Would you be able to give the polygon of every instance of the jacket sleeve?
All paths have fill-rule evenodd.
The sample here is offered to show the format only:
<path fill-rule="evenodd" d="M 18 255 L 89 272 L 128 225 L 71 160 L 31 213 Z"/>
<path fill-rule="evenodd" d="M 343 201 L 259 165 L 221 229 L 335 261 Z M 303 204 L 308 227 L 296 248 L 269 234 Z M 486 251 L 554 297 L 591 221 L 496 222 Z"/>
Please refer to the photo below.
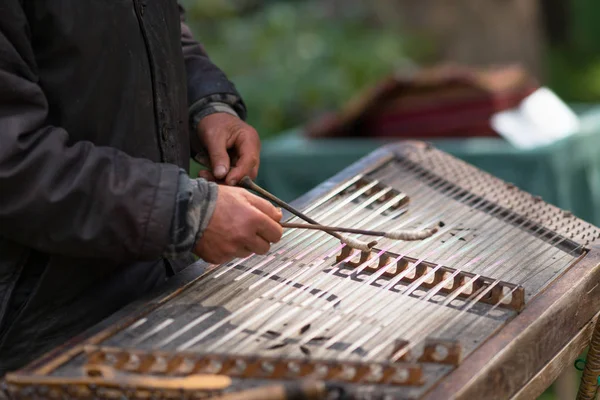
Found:
<path fill-rule="evenodd" d="M 184 8 L 179 4 L 181 27 L 181 41 L 183 54 L 186 68 L 188 88 L 188 100 L 190 107 L 190 117 L 193 121 L 195 114 L 210 103 L 223 103 L 232 107 L 240 118 L 246 119 L 246 107 L 242 99 L 235 86 L 219 68 L 212 63 L 202 45 L 196 41 L 194 39 L 190 29 L 186 23 Z"/>
<path fill-rule="evenodd" d="M 27 22 L 19 0 L 3 0 L 0 4 L 0 235 L 8 239 L 48 253 L 76 257 L 97 257 L 123 262 L 154 259 L 160 256 L 167 246 L 178 182 L 179 168 L 174 165 L 154 163 L 146 160 L 133 158 L 113 148 L 98 147 L 89 142 L 72 142 L 66 130 L 47 124 L 48 102 L 38 82 L 34 55 L 27 33 Z"/>

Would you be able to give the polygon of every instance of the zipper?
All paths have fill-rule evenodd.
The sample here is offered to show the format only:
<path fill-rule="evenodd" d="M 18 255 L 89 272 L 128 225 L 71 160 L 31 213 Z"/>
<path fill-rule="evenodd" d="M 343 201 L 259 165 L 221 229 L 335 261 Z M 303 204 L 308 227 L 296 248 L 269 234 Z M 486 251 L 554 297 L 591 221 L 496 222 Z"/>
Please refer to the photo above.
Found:
<path fill-rule="evenodd" d="M 153 61 L 152 52 L 149 43 L 149 41 L 144 24 L 143 18 L 144 12 L 146 6 L 139 0 L 133 0 L 135 12 L 143 39 L 147 55 L 150 72 L 154 109 L 156 122 L 156 138 L 159 145 L 160 156 L 162 161 L 166 163 L 165 156 L 165 151 L 163 147 L 163 143 L 161 140 L 161 128 L 158 119 L 159 111 L 157 108 L 156 99 L 157 95 L 156 90 L 155 67 Z"/>

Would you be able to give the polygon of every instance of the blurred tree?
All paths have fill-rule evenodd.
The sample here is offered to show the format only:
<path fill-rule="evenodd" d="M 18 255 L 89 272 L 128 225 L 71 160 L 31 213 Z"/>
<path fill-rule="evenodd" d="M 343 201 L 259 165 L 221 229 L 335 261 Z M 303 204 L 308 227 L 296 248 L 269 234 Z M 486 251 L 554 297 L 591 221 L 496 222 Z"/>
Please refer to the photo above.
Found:
<path fill-rule="evenodd" d="M 550 46 L 558 45 L 563 46 L 568 42 L 570 25 L 570 2 L 567 0 L 541 0 L 540 3 L 544 30 Z"/>
<path fill-rule="evenodd" d="M 410 65 L 407 49 L 418 50 L 418 46 L 408 45 L 400 33 L 398 24 L 392 27 L 374 23 L 372 9 L 366 1 L 326 1 L 189 0 L 183 2 L 189 12 L 190 25 L 213 59 L 235 82 L 249 106 L 249 120 L 264 137 L 307 122 L 324 110 L 340 108 L 355 93 L 399 68 Z"/>
<path fill-rule="evenodd" d="M 550 46 L 547 56 L 547 67 L 550 86 L 560 95 L 567 100 L 577 102 L 598 102 L 600 98 L 600 43 L 597 39 L 600 35 L 600 25 L 597 21 L 600 10 L 600 2 L 596 0 L 545 0 L 544 4 L 546 23 L 548 34 L 551 39 Z"/>
<path fill-rule="evenodd" d="M 249 105 L 249 120 L 264 137 L 307 122 L 322 111 L 340 108 L 354 94 L 397 69 L 418 64 L 428 64 L 443 60 L 479 65 L 494 63 L 521 62 L 568 101 L 597 101 L 600 97 L 600 61 L 598 49 L 599 24 L 595 24 L 595 16 L 600 14 L 600 0 L 590 0 L 398 0 L 182 0 L 189 12 L 190 25 L 217 64 L 223 68 L 237 85 Z M 545 36 L 551 41 L 548 49 L 544 44 Z"/>
<path fill-rule="evenodd" d="M 418 35 L 428 38 L 436 44 L 437 54 L 433 61 L 448 61 L 479 66 L 485 66 L 493 64 L 520 63 L 537 77 L 542 78 L 542 59 L 544 48 L 544 38 L 538 0 L 451 0 L 379 0 L 373 3 L 386 6 L 384 15 L 393 21 L 401 21 L 409 34 Z"/>

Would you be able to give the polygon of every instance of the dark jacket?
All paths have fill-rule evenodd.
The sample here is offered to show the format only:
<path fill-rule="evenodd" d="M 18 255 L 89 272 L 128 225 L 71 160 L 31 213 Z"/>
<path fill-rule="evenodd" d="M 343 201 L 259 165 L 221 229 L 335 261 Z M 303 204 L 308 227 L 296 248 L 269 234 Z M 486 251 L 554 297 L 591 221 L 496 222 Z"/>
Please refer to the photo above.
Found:
<path fill-rule="evenodd" d="M 189 106 L 213 94 L 238 95 L 232 83 L 211 63 L 184 23 L 182 10 L 176 0 L 1 0 L 0 5 L 0 373 L 17 368 L 102 319 L 164 281 L 169 267 L 161 255 L 167 244 L 180 168 L 188 169 L 190 153 Z M 236 110 L 245 112 L 241 100 Z"/>

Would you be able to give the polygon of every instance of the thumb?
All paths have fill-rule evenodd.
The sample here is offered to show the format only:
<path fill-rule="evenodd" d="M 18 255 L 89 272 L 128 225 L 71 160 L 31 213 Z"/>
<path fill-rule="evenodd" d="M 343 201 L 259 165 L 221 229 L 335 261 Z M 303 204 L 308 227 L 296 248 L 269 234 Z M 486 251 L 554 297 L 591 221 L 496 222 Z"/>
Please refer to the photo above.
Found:
<path fill-rule="evenodd" d="M 207 142 L 206 145 L 211 163 L 213 176 L 218 179 L 223 179 L 229 171 L 230 165 L 230 159 L 227 150 L 226 139 L 225 135 L 220 135 Z"/>

